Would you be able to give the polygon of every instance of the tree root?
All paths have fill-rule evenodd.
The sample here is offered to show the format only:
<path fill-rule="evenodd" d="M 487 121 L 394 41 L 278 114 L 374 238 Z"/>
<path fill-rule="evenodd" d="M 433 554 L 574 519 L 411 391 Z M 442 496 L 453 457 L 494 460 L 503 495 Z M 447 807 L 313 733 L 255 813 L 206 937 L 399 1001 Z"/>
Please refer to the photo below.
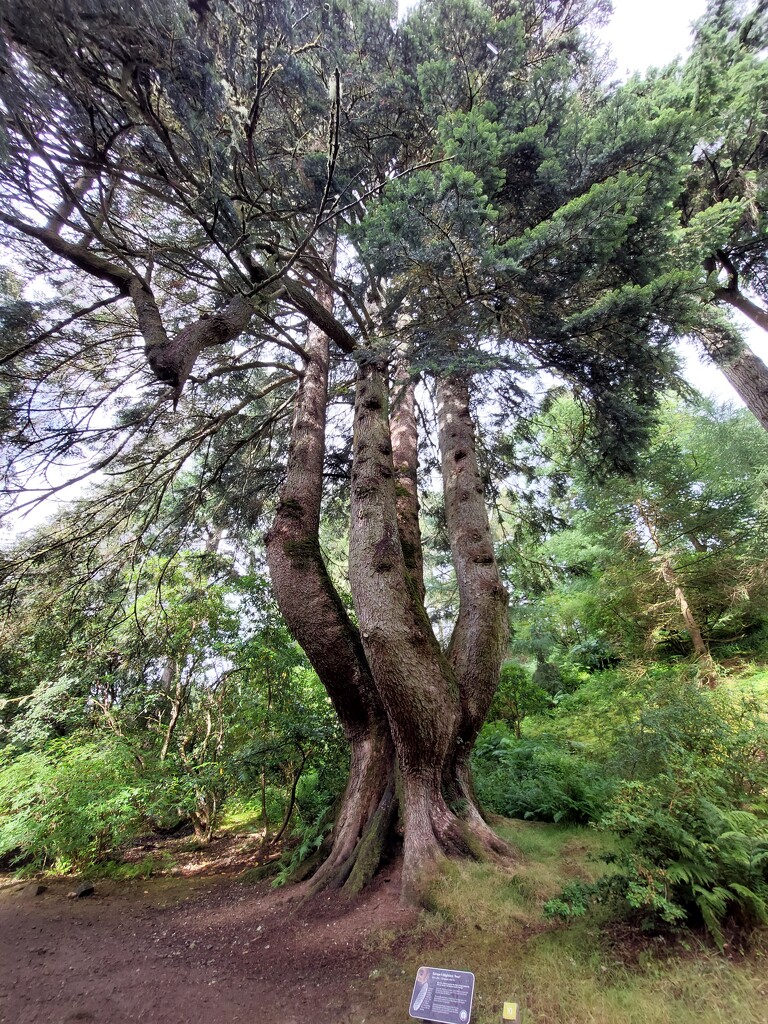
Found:
<path fill-rule="evenodd" d="M 388 838 L 391 832 L 398 806 L 393 782 L 390 782 L 381 800 L 377 809 L 359 843 L 355 854 L 354 863 L 343 888 L 348 895 L 357 895 L 373 878 L 381 862 Z"/>

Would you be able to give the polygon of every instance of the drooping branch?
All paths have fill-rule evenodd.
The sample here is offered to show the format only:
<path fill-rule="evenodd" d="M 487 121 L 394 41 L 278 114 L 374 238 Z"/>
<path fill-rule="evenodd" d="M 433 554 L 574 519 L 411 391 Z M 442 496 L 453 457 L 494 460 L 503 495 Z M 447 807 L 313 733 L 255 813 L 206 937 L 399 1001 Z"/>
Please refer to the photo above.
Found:
<path fill-rule="evenodd" d="M 8 213 L 0 212 L 0 222 L 4 223 L 24 235 L 37 239 L 53 253 L 64 258 L 74 266 L 99 280 L 112 284 L 117 287 L 121 294 L 127 295 L 131 281 L 136 275 L 130 270 L 91 251 L 85 247 L 62 238 L 56 230 L 28 223 Z"/>
<path fill-rule="evenodd" d="M 93 252 L 86 245 L 74 243 L 62 238 L 57 229 L 31 224 L 10 214 L 0 213 L 0 220 L 17 231 L 40 242 L 51 252 L 98 280 L 113 284 L 121 294 L 132 299 L 149 366 L 158 380 L 171 385 L 176 405 L 197 357 L 203 349 L 222 344 L 239 336 L 247 327 L 254 312 L 256 299 L 236 294 L 221 311 L 204 314 L 197 320 L 185 326 L 172 339 L 168 336 L 158 304 L 148 280 L 133 269 Z M 286 275 L 281 282 L 280 291 L 296 309 L 347 353 L 354 351 L 358 344 L 336 317 L 299 282 Z M 267 270 L 250 260 L 249 269 L 257 288 L 270 279 Z"/>
<path fill-rule="evenodd" d="M 286 277 L 281 282 L 281 289 L 289 299 L 294 308 L 328 336 L 343 351 L 348 354 L 353 352 L 358 348 L 358 344 L 353 337 L 331 312 L 297 281 L 292 278 Z M 265 274 L 264 268 L 259 268 Z"/>
<path fill-rule="evenodd" d="M 157 378 L 173 385 L 175 402 L 179 398 L 197 357 L 203 349 L 222 344 L 237 337 L 246 330 L 254 312 L 253 302 L 241 295 L 235 295 L 223 309 L 214 313 L 204 315 L 178 332 L 172 340 L 167 338 L 156 305 L 146 299 L 146 293 L 142 287 L 136 287 L 134 301 L 145 341 L 145 350 L 150 367 Z M 141 303 L 145 303 L 143 310 L 143 324 L 139 311 Z"/>

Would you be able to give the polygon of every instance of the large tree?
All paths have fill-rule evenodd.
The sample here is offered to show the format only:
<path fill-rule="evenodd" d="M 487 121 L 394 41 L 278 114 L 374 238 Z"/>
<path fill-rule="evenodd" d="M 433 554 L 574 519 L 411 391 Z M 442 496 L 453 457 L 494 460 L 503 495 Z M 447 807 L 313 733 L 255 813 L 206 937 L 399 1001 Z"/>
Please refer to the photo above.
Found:
<path fill-rule="evenodd" d="M 768 250 L 766 246 L 768 169 L 768 147 L 764 129 L 768 106 L 768 63 L 765 58 L 768 24 L 764 4 L 729 0 L 710 0 L 705 16 L 697 24 L 691 56 L 683 67 L 671 73 L 677 100 L 691 112 L 690 161 L 678 203 L 683 226 L 694 242 L 687 248 L 700 262 L 706 296 L 725 311 L 736 310 L 762 330 L 768 330 Z M 720 324 L 705 317 L 696 332 L 706 352 L 764 428 L 768 429 L 768 368 L 740 334 L 725 318 Z M 659 84 L 669 99 L 663 75 Z"/>
<path fill-rule="evenodd" d="M 21 276 L 39 289 L 33 318 L 6 338 L 4 399 L 13 413 L 7 449 L 20 483 L 36 484 L 41 465 L 60 464 L 73 477 L 73 448 L 107 478 L 66 543 L 86 549 L 93 531 L 108 529 L 146 552 L 163 531 L 179 530 L 202 501 L 215 505 L 215 521 L 230 529 L 271 516 L 265 550 L 279 608 L 328 692 L 351 749 L 351 776 L 317 885 L 361 886 L 375 869 L 399 816 L 404 846 L 403 893 L 410 898 L 445 853 L 506 855 L 474 801 L 468 758 L 496 687 L 507 638 L 506 593 L 498 572 L 485 500 L 491 466 L 483 436 L 491 422 L 503 425 L 533 401 L 528 381 L 541 369 L 572 386 L 590 409 L 599 459 L 626 468 L 646 435 L 675 325 L 692 314 L 687 281 L 665 267 L 680 115 L 603 92 L 587 29 L 603 8 L 591 0 L 526 0 L 513 4 L 452 0 L 425 3 L 398 26 L 389 4 L 350 1 L 313 6 L 287 0 L 195 3 L 143 0 L 125 8 L 100 0 L 54 3 L 44 23 L 29 0 L 7 0 L 2 6 L 2 98 L 5 126 L 0 215 Z M 447 535 L 458 586 L 459 608 L 449 645 L 440 647 L 427 615 L 419 514 L 419 436 L 422 426 L 437 440 L 431 483 L 440 478 Z M 350 501 L 349 608 L 331 580 L 319 539 L 328 481 L 345 479 Z M 163 495 L 191 460 L 201 482 L 163 523 Z"/>

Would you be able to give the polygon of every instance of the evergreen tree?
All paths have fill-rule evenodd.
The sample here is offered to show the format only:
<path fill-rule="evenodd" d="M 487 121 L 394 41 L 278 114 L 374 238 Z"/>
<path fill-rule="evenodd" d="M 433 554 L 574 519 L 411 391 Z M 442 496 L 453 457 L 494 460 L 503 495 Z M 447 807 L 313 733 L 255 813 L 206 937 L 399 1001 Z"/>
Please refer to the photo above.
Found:
<path fill-rule="evenodd" d="M 604 6 L 587 0 L 526 0 L 513 6 L 446 0 L 422 4 L 398 27 L 389 4 L 350 2 L 305 8 L 291 0 L 240 0 L 199 11 L 181 1 L 144 0 L 118 10 L 104 0 L 56 2 L 43 23 L 28 0 L 3 3 L 2 93 L 7 157 L 0 172 L 4 224 L 29 281 L 44 276 L 61 307 L 55 322 L 33 327 L 8 359 L 56 408 L 28 403 L 29 429 L 10 438 L 18 459 L 57 459 L 69 468 L 77 446 L 113 482 L 96 494 L 62 544 L 82 549 L 101 531 L 150 548 L 187 529 L 201 503 L 215 503 L 217 525 L 272 518 L 264 541 L 279 609 L 327 691 L 351 749 L 351 772 L 327 857 L 314 883 L 359 888 L 376 869 L 399 806 L 404 836 L 403 895 L 411 897 L 444 854 L 508 853 L 475 805 L 468 756 L 496 689 L 507 638 L 507 598 L 495 559 L 480 455 L 484 402 L 504 421 L 527 401 L 524 379 L 543 369 L 569 383 L 590 407 L 599 461 L 626 468 L 648 433 L 659 387 L 670 371 L 669 342 L 693 311 L 687 276 L 668 268 L 665 254 L 677 162 L 673 145 L 683 115 L 602 92 L 586 29 Z M 418 429 L 414 385 L 419 376 L 433 393 L 447 536 L 458 581 L 459 611 L 448 648 L 441 650 L 426 614 L 418 515 Z M 349 573 L 355 624 L 332 582 L 318 542 L 324 495 L 328 403 L 350 393 L 355 392 L 351 443 Z M 182 503 L 165 501 L 180 471 L 193 463 L 200 476 Z"/>
<path fill-rule="evenodd" d="M 768 27 L 764 5 L 711 0 L 704 18 L 697 25 L 692 54 L 680 73 L 673 75 L 680 92 L 676 101 L 689 109 L 695 136 L 689 136 L 691 159 L 678 204 L 685 236 L 684 253 L 700 262 L 705 295 L 718 306 L 737 310 L 762 329 L 768 331 L 768 269 L 766 241 L 766 200 L 768 184 L 768 148 L 763 130 L 768 109 L 768 64 L 764 58 Z M 726 317 L 720 321 L 703 322 L 695 332 L 708 356 L 713 360 L 760 423 L 768 430 L 768 369 Z"/>

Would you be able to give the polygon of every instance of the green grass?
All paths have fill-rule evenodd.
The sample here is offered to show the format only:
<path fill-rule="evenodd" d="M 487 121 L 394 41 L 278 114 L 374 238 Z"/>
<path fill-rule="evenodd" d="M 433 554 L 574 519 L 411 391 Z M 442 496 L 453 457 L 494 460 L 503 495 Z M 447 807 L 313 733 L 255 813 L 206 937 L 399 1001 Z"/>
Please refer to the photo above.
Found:
<path fill-rule="evenodd" d="M 252 804 L 232 801 L 228 803 L 215 832 L 234 832 L 238 833 L 253 832 L 262 832 L 264 827 L 261 809 Z"/>
<path fill-rule="evenodd" d="M 369 1019 L 385 1024 L 405 1021 L 416 970 L 421 964 L 472 971 L 477 979 L 471 1024 L 500 1024 L 503 1001 L 518 1001 L 524 1009 L 526 1024 L 724 1024 L 765 1024 L 768 1019 L 768 936 L 756 937 L 751 952 L 730 957 L 721 955 L 692 935 L 674 942 L 645 937 L 628 929 L 614 929 L 605 918 L 589 917 L 567 925 L 551 924 L 542 917 L 542 904 L 571 879 L 591 880 L 606 869 L 597 856 L 610 850 L 606 838 L 591 829 L 522 822 L 505 822 L 498 830 L 520 850 L 520 862 L 504 872 L 488 864 L 451 863 L 430 888 L 427 905 L 403 953 L 387 956 L 361 990 L 371 1003 Z"/>
<path fill-rule="evenodd" d="M 756 697 L 763 699 L 768 698 L 768 666 L 762 665 L 747 664 L 732 672 L 724 678 L 723 684 L 736 693 L 752 694 Z"/>

